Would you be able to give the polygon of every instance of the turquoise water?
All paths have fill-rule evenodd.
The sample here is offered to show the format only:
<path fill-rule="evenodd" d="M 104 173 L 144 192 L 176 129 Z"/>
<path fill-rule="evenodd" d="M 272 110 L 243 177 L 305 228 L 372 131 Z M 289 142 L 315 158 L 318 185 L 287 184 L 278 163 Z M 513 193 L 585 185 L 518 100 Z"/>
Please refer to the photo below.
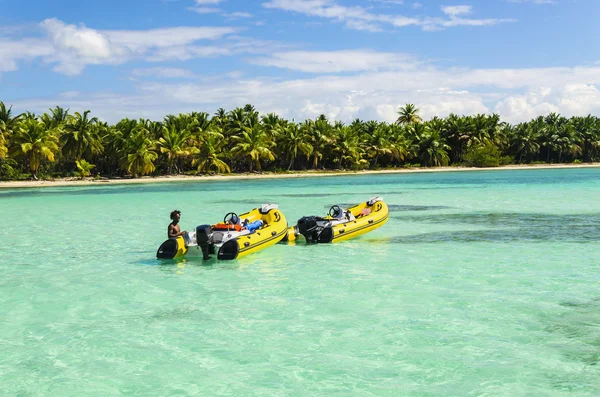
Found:
<path fill-rule="evenodd" d="M 0 396 L 600 396 L 600 169 L 569 169 L 379 175 L 298 179 L 0 190 L 0 314 Z M 267 201 L 277 202 L 291 224 L 305 214 L 324 214 L 331 204 L 352 204 L 381 194 L 392 210 L 390 221 L 383 227 L 360 238 L 335 245 L 289 246 L 281 244 L 234 262 L 173 261 L 160 264 L 155 258 L 156 248 L 165 239 L 170 210 L 181 209 L 183 230 L 218 220 L 228 211 L 243 212 Z"/>

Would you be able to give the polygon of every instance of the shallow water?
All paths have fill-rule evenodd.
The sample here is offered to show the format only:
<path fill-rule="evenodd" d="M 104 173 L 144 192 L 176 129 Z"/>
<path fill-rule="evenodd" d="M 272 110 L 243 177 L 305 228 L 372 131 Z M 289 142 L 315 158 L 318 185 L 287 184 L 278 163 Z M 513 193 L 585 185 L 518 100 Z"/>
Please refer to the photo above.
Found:
<path fill-rule="evenodd" d="M 348 176 L 322 178 L 0 190 L 0 314 L 0 396 L 542 396 L 600 396 L 600 169 L 569 169 Z M 381 193 L 391 209 L 391 220 L 383 227 L 360 238 L 333 245 L 278 245 L 234 262 L 157 261 L 154 254 L 165 236 L 170 210 L 181 209 L 183 230 L 200 224 L 217 222 L 227 211 L 244 212 L 264 202 L 277 202 L 291 224 L 304 215 L 325 213 L 331 204 L 353 204 Z"/>

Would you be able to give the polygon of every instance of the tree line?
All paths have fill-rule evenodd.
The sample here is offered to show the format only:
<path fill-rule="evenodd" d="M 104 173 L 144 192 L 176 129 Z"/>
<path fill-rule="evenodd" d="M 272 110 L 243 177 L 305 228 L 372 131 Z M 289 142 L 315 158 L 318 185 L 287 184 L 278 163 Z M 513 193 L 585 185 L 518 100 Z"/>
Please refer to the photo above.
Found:
<path fill-rule="evenodd" d="M 290 121 L 272 113 L 261 115 L 251 104 L 228 111 L 221 108 L 213 115 L 203 112 L 165 116 L 162 121 L 125 118 L 112 125 L 90 116 L 90 110 L 72 113 L 58 106 L 40 115 L 29 112 L 17 114 L 0 101 L 0 179 L 51 178 L 77 175 L 115 177 L 153 175 L 304 170 L 371 169 L 405 167 L 431 167 L 452 165 L 489 166 L 518 163 L 594 162 L 600 160 L 600 119 L 594 116 L 566 118 L 554 113 L 513 125 L 502 121 L 497 114 L 465 116 L 454 115 L 422 121 L 417 106 L 410 103 L 399 109 L 395 123 L 355 120 L 350 123 L 329 120 L 323 115 L 300 122 Z"/>

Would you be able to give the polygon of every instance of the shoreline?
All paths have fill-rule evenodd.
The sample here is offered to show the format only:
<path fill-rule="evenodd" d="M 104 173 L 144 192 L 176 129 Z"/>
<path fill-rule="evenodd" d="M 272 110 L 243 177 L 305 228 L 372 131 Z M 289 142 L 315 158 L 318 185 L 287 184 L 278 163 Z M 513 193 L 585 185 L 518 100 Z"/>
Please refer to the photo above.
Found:
<path fill-rule="evenodd" d="M 551 169 L 586 168 L 600 168 L 600 163 L 581 163 L 579 164 L 510 165 L 497 167 L 443 167 L 395 169 L 356 171 L 301 171 L 277 174 L 273 173 L 257 174 L 232 174 L 189 176 L 179 175 L 122 179 L 94 179 L 90 178 L 82 180 L 74 178 L 65 178 L 52 180 L 0 181 L 0 189 L 27 188 L 56 187 L 75 186 L 135 184 L 154 183 L 187 182 L 220 181 L 247 179 L 280 179 L 361 175 L 426 173 L 445 172 L 453 172 L 519 170 Z"/>

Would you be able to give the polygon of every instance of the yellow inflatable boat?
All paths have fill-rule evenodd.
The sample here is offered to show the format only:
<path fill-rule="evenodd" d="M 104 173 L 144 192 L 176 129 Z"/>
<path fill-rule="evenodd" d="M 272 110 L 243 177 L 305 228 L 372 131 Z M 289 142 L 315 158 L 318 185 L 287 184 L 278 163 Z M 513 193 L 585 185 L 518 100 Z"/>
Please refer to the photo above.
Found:
<path fill-rule="evenodd" d="M 290 227 L 284 241 L 294 241 L 301 238 L 305 239 L 307 243 L 325 243 L 338 242 L 350 239 L 366 233 L 378 228 L 385 224 L 389 217 L 389 210 L 387 206 L 383 201 L 381 197 L 373 197 L 367 201 L 347 209 L 342 208 L 336 205 L 332 206 L 329 211 L 328 216 L 324 217 L 312 216 L 306 216 L 298 220 L 297 225 Z"/>
<path fill-rule="evenodd" d="M 226 214 L 222 223 L 218 223 L 214 225 L 199 225 L 194 231 L 178 237 L 166 240 L 159 248 L 157 252 L 157 259 L 172 259 L 184 256 L 202 256 L 205 260 L 211 258 L 211 254 L 216 254 L 219 260 L 233 260 L 261 250 L 277 243 L 287 235 L 287 220 L 276 204 L 265 204 L 260 207 L 240 215 L 233 213 Z"/>

